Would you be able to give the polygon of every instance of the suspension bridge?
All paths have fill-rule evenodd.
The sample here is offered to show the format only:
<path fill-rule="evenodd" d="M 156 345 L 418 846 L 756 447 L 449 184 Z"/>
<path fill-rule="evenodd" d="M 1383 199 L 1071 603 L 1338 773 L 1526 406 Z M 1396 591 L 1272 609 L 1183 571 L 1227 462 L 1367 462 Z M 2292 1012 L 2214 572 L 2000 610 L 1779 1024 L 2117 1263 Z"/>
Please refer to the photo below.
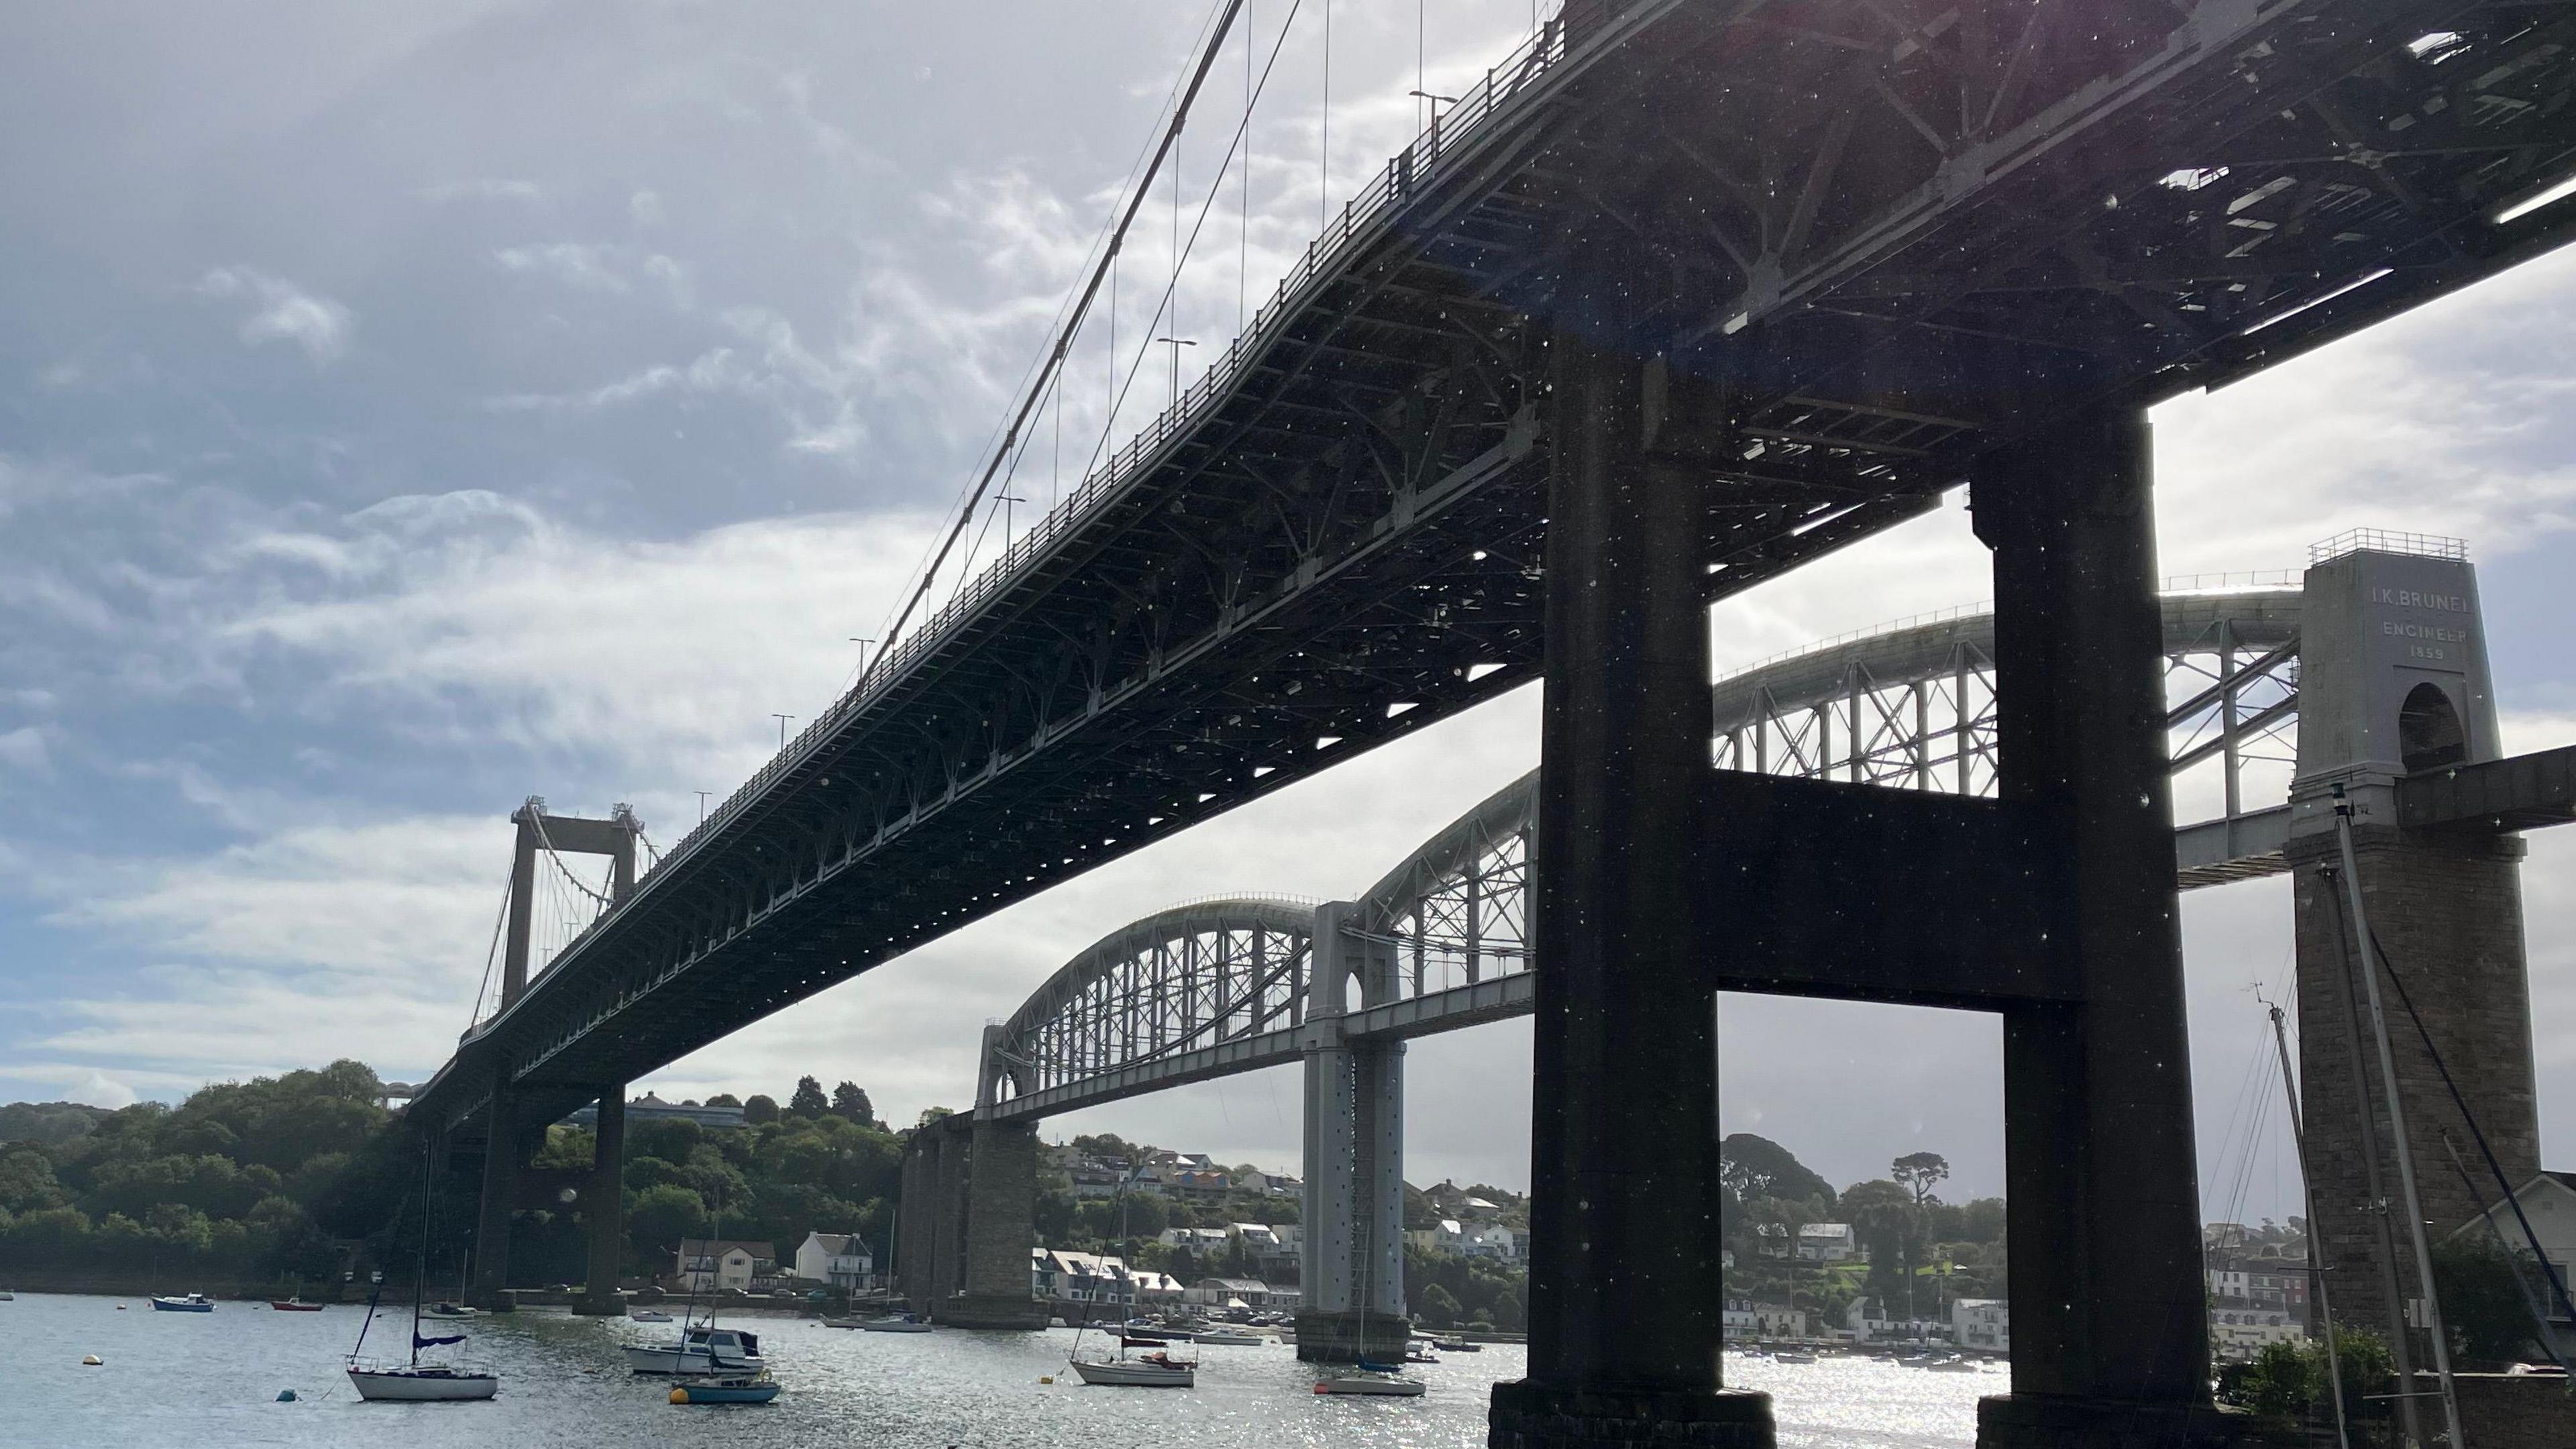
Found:
<path fill-rule="evenodd" d="M 545 961 L 528 960 L 409 1108 L 424 1132 L 483 1158 L 480 1295 L 497 1298 L 530 1135 L 584 1101 L 601 1102 L 602 1222 L 614 1223 L 615 1107 L 631 1079 L 1063 879 L 1539 677 L 1548 697 L 1524 860 L 1530 990 L 1537 1054 L 1531 1377 L 1496 1391 L 1496 1445 L 1631 1443 L 1679 1424 L 1701 1444 L 1769 1444 L 1768 1403 L 1718 1384 L 1716 1264 L 1687 1185 L 1715 1180 L 1711 956 L 1770 990 L 1876 969 L 1842 990 L 1980 1006 L 2004 1014 L 2016 1352 L 2012 1395 L 1987 1402 L 1983 1443 L 2051 1445 L 2114 1431 L 2199 1444 L 2230 1432 L 2209 1410 L 2173 893 L 2180 870 L 2303 869 L 2299 790 L 2277 822 L 2233 793 L 2245 746 L 2293 707 L 2223 684 L 2228 802 L 2215 839 L 2174 844 L 2170 792 L 2144 406 L 2184 389 L 2224 385 L 2550 250 L 2576 233 L 2576 14 L 2512 0 L 2098 0 L 2038 6 L 1969 0 L 1570 0 L 1352 195 L 1193 386 L 1160 415 L 1127 435 L 1062 503 L 970 578 L 952 551 L 1023 452 L 1239 5 L 1223 5 L 1158 150 L 936 557 L 859 682 Z M 1926 624 L 1903 647 L 1951 656 L 1949 679 L 1872 651 L 1782 663 L 1717 726 L 1707 661 L 1707 606 L 1926 512 L 1964 483 L 1997 567 L 1988 632 Z M 2331 765 L 2303 759 L 2392 822 L 2422 805 L 2375 674 Z M 2430 850 L 2463 888 L 2511 897 L 2509 851 L 2388 823 L 2390 873 Z M 2492 700 L 2443 693 L 2468 764 L 2493 756 Z M 2232 616 L 2257 690 L 2285 643 Z M 1785 869 L 1799 840 L 1832 845 L 1834 890 Z M 1921 717 L 1941 698 L 1962 718 L 1941 757 L 1886 683 Z M 1337 1122 L 1366 1115 L 1370 1052 L 1354 1047 Z M 1906 936 L 1901 974 L 1836 944 Z M 1383 1306 L 1355 1304 L 1341 1326 L 1355 1343 L 1382 1331 Z M 2508 789 L 2479 819 L 2552 818 Z"/>

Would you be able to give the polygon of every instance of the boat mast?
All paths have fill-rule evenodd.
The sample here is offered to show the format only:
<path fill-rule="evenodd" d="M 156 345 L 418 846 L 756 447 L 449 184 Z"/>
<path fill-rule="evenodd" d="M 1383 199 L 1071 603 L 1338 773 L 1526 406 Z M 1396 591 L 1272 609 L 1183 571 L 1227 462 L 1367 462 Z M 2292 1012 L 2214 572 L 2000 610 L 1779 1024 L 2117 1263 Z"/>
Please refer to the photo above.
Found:
<path fill-rule="evenodd" d="M 2288 1103 L 2289 1123 L 2302 1172 L 2303 1202 L 2307 1217 L 2307 1250 L 2312 1311 L 2322 1329 L 2327 1355 L 2327 1370 L 2335 1415 L 2338 1449 L 2349 1449 L 2345 1401 L 2340 1377 L 2341 1361 L 2322 1262 L 2323 1237 L 2315 1214 L 2313 1194 L 2306 1169 L 2303 1120 L 2298 1088 L 2286 1042 L 2284 1012 L 2280 1006 L 2267 1001 Z"/>
<path fill-rule="evenodd" d="M 423 1165 L 422 1186 L 423 1205 L 419 1252 L 416 1264 L 410 1336 L 409 1364 L 416 1369 L 419 1346 L 423 1286 L 425 1282 L 430 1235 L 431 1201 L 430 1148 L 424 1137 L 422 1156 Z"/>

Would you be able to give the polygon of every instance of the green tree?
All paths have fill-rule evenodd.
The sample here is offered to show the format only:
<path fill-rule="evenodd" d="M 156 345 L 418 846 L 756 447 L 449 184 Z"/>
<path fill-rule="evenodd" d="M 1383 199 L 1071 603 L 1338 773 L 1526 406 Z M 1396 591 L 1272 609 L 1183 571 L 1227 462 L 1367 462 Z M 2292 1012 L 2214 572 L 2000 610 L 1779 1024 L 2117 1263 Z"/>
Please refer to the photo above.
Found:
<path fill-rule="evenodd" d="M 2434 1245 L 2432 1256 L 2443 1314 L 2461 1358 L 2477 1363 L 2500 1366 L 2523 1357 L 2535 1341 L 2535 1328 L 2524 1284 L 2538 1282 L 2537 1265 L 2528 1255 L 2509 1255 L 2491 1241 L 2469 1238 Z"/>
<path fill-rule="evenodd" d="M 1933 1193 L 1938 1184 L 1950 1175 L 1950 1169 L 1943 1155 L 1926 1151 L 1910 1154 L 1896 1158 L 1891 1165 L 1891 1179 L 1912 1194 L 1915 1205 L 1919 1208 L 1934 1200 Z"/>
<path fill-rule="evenodd" d="M 1459 1320 L 1462 1310 L 1459 1301 L 1447 1288 L 1434 1282 L 1426 1288 L 1421 1296 L 1419 1309 L 1424 1320 L 1435 1327 L 1445 1328 L 1454 1326 Z"/>
<path fill-rule="evenodd" d="M 872 1127 L 877 1125 L 872 1105 L 866 1092 L 851 1082 L 845 1080 L 837 1085 L 832 1096 L 831 1110 L 833 1114 L 858 1125 Z"/>
<path fill-rule="evenodd" d="M 800 1077 L 786 1109 L 789 1115 L 808 1119 L 820 1117 L 830 1110 L 830 1103 L 817 1079 L 811 1075 Z"/>
<path fill-rule="evenodd" d="M 625 1208 L 629 1240 L 638 1258 L 659 1274 L 663 1263 L 677 1263 L 674 1256 L 681 1239 L 705 1234 L 709 1219 L 704 1200 L 693 1189 L 666 1183 L 631 1196 Z"/>
<path fill-rule="evenodd" d="M 1740 1199 L 1764 1196 L 1794 1199 L 1819 1199 L 1830 1211 L 1837 1197 L 1828 1182 L 1806 1167 L 1784 1147 L 1766 1138 L 1748 1132 L 1725 1136 L 1720 1145 L 1720 1179 Z M 1492 1189 L 1482 1189 L 1474 1195 L 1485 1196 Z"/>
<path fill-rule="evenodd" d="M 1526 1314 L 1519 1292 L 1506 1288 L 1492 1299 L 1491 1319 L 1498 1327 L 1508 1330 L 1520 1330 L 1526 1326 Z"/>
<path fill-rule="evenodd" d="M 719 1093 L 706 1098 L 706 1105 L 710 1107 L 740 1107 L 744 1105 L 743 1101 L 732 1093 Z"/>
<path fill-rule="evenodd" d="M 762 1094 L 754 1094 L 743 1102 L 746 1123 L 754 1126 L 774 1123 L 780 1119 L 780 1107 L 773 1098 Z"/>

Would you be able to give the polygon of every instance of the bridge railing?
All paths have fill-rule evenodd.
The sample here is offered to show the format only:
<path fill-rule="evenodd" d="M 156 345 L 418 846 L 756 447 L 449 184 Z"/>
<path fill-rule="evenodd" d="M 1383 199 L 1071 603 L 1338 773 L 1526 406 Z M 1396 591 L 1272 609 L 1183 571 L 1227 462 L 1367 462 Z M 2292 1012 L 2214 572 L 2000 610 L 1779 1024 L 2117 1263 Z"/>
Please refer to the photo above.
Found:
<path fill-rule="evenodd" d="M 1444 153 L 1470 143 L 1475 131 L 1553 71 L 1569 52 L 1566 35 L 1617 11 L 1611 0 L 1571 0 L 1445 112 L 1435 108 L 1432 123 L 1315 237 L 1241 335 L 1175 403 L 1128 440 L 1026 533 L 1009 542 L 1001 555 L 964 585 L 907 638 L 895 642 L 863 671 L 862 678 L 677 842 L 649 875 L 686 856 L 700 839 L 723 828 L 797 760 L 842 727 L 1093 511 L 1152 465 L 1170 442 L 1187 433 L 1239 386 L 1250 362 L 1302 312 L 1307 292 L 1340 270 L 1348 255 L 1375 237 L 1377 225 L 1430 184 L 1433 169 Z"/>

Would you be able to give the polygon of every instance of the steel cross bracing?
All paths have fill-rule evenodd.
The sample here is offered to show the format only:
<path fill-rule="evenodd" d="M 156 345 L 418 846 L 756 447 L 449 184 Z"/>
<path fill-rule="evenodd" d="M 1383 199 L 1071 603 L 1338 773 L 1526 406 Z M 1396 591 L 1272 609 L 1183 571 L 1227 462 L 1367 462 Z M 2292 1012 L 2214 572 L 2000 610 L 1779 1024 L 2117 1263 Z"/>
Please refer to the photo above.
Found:
<path fill-rule="evenodd" d="M 1949 0 L 1575 0 L 1353 199 L 1210 374 L 733 796 L 430 1080 L 414 1110 L 443 1125 L 470 1117 L 497 1080 L 565 1105 L 658 1066 L 1015 899 L 1533 677 L 1540 655 L 1543 317 L 1576 250 L 1612 242 L 1636 257 L 1656 466 L 1715 480 L 1706 546 L 1713 599 L 1924 511 L 1981 450 L 2077 406 L 2226 381 L 2557 245 L 2576 224 L 2576 206 L 2492 219 L 2576 165 L 2576 18 L 2564 4 L 2398 0 L 2083 0 L 2047 5 Z"/>
<path fill-rule="evenodd" d="M 1223 965 L 1173 971 L 1176 944 L 1257 930 L 1280 918 L 1275 898 L 1203 902 L 1158 914 L 1110 936 L 1061 970 L 1011 1018 L 984 1069 L 994 1082 L 988 1114 L 1013 1120 L 1046 1116 L 1199 1080 L 1294 1062 L 1313 1044 L 1429 1034 L 1528 1012 L 1533 1001 L 1524 886 L 1537 789 L 1534 773 L 1498 792 L 1440 832 L 1360 896 L 1345 928 L 1394 949 L 1395 991 L 1334 1021 L 1301 1021 L 1294 997 L 1219 1016 L 1210 1006 L 1242 995 Z M 1896 788 L 1983 795 L 1994 793 L 1992 613 L 1962 611 L 1829 642 L 1734 674 L 1714 685 L 1717 767 Z M 2295 743 L 2301 590 L 2285 586 L 2164 594 L 2164 639 L 2178 812 L 2207 797 L 2222 813 L 2176 831 L 2177 882 L 2188 889 L 2285 871 L 2286 790 Z M 1298 964 L 1310 961 L 1315 911 L 1305 911 Z"/>

